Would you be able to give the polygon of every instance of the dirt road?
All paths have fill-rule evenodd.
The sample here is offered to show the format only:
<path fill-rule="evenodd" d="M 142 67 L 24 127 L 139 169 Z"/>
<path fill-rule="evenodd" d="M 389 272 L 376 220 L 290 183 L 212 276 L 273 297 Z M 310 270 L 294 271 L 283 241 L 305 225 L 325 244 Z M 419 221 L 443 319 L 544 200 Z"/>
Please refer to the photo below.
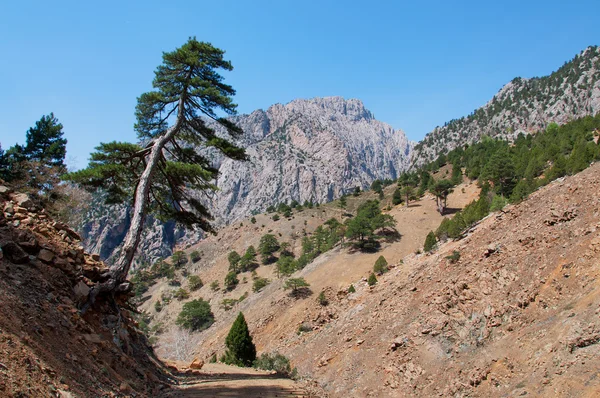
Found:
<path fill-rule="evenodd" d="M 183 375 L 178 378 L 179 385 L 164 395 L 165 398 L 194 397 L 308 397 L 315 396 L 306 392 L 299 384 L 294 381 L 266 371 L 261 371 L 250 368 L 241 368 L 220 364 L 206 364 L 198 374 L 193 376 Z"/>

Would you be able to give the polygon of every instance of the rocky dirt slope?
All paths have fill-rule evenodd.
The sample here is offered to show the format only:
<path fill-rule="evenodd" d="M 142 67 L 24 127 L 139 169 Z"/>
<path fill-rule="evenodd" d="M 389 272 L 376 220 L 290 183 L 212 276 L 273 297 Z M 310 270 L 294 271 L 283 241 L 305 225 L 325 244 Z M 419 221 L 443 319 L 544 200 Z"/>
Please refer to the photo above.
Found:
<path fill-rule="evenodd" d="M 0 185 L 0 397 L 48 397 L 157 396 L 165 387 L 169 377 L 152 352 L 144 335 L 140 333 L 130 311 L 125 308 L 124 297 L 113 302 L 100 299 L 94 308 L 82 315 L 78 309 L 94 281 L 100 280 L 106 268 L 97 255 L 90 255 L 83 250 L 78 235 L 64 224 L 53 221 L 24 194 L 11 193 L 9 188 Z"/>
<path fill-rule="evenodd" d="M 295 335 L 304 313 L 316 303 L 316 297 L 321 290 L 334 291 L 345 288 L 368 275 L 378 257 L 383 254 L 390 263 L 398 263 L 405 256 L 420 248 L 428 232 L 438 226 L 442 218 L 436 211 L 435 200 L 429 196 L 411 203 L 410 207 L 392 206 L 389 212 L 396 220 L 396 227 L 401 237 L 399 241 L 384 242 L 380 251 L 376 253 L 358 253 L 339 247 L 320 256 L 303 270 L 295 273 L 294 277 L 302 276 L 310 283 L 313 294 L 309 300 L 292 300 L 282 288 L 285 279 L 276 276 L 275 265 L 261 266 L 256 270 L 258 276 L 269 278 L 271 283 L 259 293 L 252 292 L 252 276 L 249 271 L 239 274 L 240 285 L 230 292 L 223 290 L 223 282 L 229 266 L 227 258 L 228 253 L 233 250 L 243 254 L 247 247 L 252 245 L 258 248 L 261 236 L 268 233 L 274 234 L 280 242 L 289 242 L 297 257 L 301 251 L 301 241 L 305 233 L 310 234 L 332 216 L 343 222 L 345 212 L 353 213 L 361 202 L 377 198 L 377 193 L 365 192 L 358 197 L 349 196 L 347 209 L 343 210 L 338 207 L 338 201 L 317 208 L 295 211 L 290 219 L 271 220 L 272 214 L 258 214 L 254 225 L 248 220 L 226 227 L 216 236 L 212 236 L 185 251 L 199 250 L 203 257 L 197 262 L 186 266 L 187 274 L 198 275 L 204 283 L 203 288 L 191 293 L 189 300 L 201 297 L 209 302 L 218 322 L 205 332 L 192 335 L 189 345 L 192 349 L 186 359 L 194 357 L 193 346 L 203 340 L 203 350 L 199 353 L 207 359 L 213 352 L 221 353 L 225 336 L 239 310 L 261 327 L 278 327 L 278 332 L 260 334 L 256 341 L 260 352 L 265 343 L 262 339 L 283 338 L 290 334 Z M 180 301 L 173 299 L 167 304 L 162 300 L 163 306 L 160 312 L 155 311 L 154 304 L 163 298 L 172 296 L 179 286 L 172 286 L 163 278 L 148 291 L 141 308 L 153 317 L 151 325 L 163 331 L 157 335 L 157 353 L 162 357 L 175 359 L 174 340 L 183 336 L 173 333 L 175 320 L 186 300 Z M 479 190 L 475 183 L 467 182 L 457 188 L 447 202 L 452 208 L 462 208 L 477 196 Z M 227 310 L 222 307 L 223 299 L 238 299 L 246 294 L 246 299 Z M 382 206 L 391 205 L 391 195 L 396 186 L 389 186 Z M 222 288 L 215 292 L 209 285 L 216 280 Z M 188 287 L 184 277 L 179 276 L 183 289 Z"/>
<path fill-rule="evenodd" d="M 411 163 L 419 165 L 435 159 L 439 155 L 460 146 L 479 141 L 483 135 L 512 140 L 520 133 L 534 133 L 545 128 L 552 122 L 563 124 L 576 118 L 588 115 L 596 115 L 600 110 L 600 48 L 592 46 L 584 50 L 573 59 L 548 76 L 532 78 L 516 78 L 506 85 L 484 106 L 474 111 L 471 115 L 450 121 L 442 127 L 437 127 L 415 146 Z"/>
<path fill-rule="evenodd" d="M 243 310 L 260 352 L 278 351 L 289 357 L 302 375 L 313 380 L 331 396 L 579 396 L 597 396 L 600 392 L 600 270 L 600 163 L 577 175 L 556 181 L 532 194 L 529 199 L 485 218 L 461 240 L 443 243 L 431 255 L 415 254 L 409 239 L 383 246 L 382 251 L 393 267 L 374 287 L 368 287 L 365 278 L 379 254 L 352 254 L 339 249 L 323 255 L 295 276 L 304 276 L 311 284 L 314 295 L 298 299 L 290 297 L 276 280 L 261 293 L 252 294 L 229 313 L 222 311 L 216 324 L 202 334 L 194 352 L 207 359 L 214 353 L 222 353 L 224 337 L 237 311 Z M 414 214 L 414 220 L 397 223 L 405 237 L 426 233 L 438 221 L 423 216 L 435 212 L 432 199 L 425 198 L 409 209 L 399 207 L 392 210 L 399 221 L 401 212 Z M 330 305 L 322 306 L 316 302 L 316 293 L 325 290 Z M 460 259 L 454 263 L 446 257 L 456 251 L 460 253 Z M 345 291 L 352 282 L 357 292 L 349 294 Z M 214 309 L 221 297 L 210 299 Z M 465 203 L 450 203 L 450 207 L 462 207 Z"/>
<path fill-rule="evenodd" d="M 357 292 L 349 295 L 333 291 L 331 297 L 332 304 L 325 308 L 314 307 L 297 320 L 320 325 L 316 331 L 267 340 L 266 348 L 279 350 L 290 356 L 301 372 L 314 378 L 334 396 L 513 396 L 520 395 L 549 396 L 597 396 L 600 392 L 600 280 L 600 163 L 577 175 L 554 183 L 533 194 L 527 201 L 485 218 L 464 240 L 444 244 L 432 255 L 411 255 L 370 289 L 365 283 L 356 283 Z M 462 255 L 454 265 L 446 257 L 456 250 Z M 257 328 L 258 333 L 269 332 L 271 328 Z"/>

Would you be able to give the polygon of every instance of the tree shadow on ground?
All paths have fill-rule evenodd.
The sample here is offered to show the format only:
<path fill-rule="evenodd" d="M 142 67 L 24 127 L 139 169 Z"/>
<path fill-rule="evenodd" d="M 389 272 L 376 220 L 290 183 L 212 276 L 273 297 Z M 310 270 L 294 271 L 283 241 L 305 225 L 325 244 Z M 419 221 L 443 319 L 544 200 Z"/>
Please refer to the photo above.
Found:
<path fill-rule="evenodd" d="M 291 291 L 289 294 L 290 297 L 297 298 L 306 298 L 312 295 L 313 293 L 311 289 L 307 287 L 300 287 Z"/>
<path fill-rule="evenodd" d="M 402 236 L 397 230 L 393 229 L 384 229 L 379 232 L 378 236 L 382 238 L 386 243 L 390 243 L 397 242 L 401 240 Z"/>
<path fill-rule="evenodd" d="M 179 380 L 179 385 L 190 385 L 205 381 L 224 381 L 222 380 L 231 381 L 237 380 L 282 379 L 286 378 L 276 374 L 257 374 L 250 371 L 247 373 L 242 372 L 238 373 L 220 373 L 216 372 L 194 375 L 190 375 L 183 372 L 179 372 L 175 373 Z"/>
<path fill-rule="evenodd" d="M 453 208 L 447 207 L 447 209 L 446 207 L 441 215 L 443 215 L 442 216 L 455 214 L 456 213 L 462 210 L 461 208 Z"/>
<path fill-rule="evenodd" d="M 362 253 L 374 253 L 379 250 L 381 246 L 380 242 L 373 240 L 370 240 L 361 242 L 360 241 L 350 242 L 349 247 L 349 254 Z"/>

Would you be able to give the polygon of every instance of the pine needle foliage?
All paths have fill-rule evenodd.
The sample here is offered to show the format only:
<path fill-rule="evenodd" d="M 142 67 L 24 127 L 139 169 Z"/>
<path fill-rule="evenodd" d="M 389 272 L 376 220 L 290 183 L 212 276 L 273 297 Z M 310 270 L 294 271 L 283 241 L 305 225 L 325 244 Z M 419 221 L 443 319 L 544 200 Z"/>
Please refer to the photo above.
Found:
<path fill-rule="evenodd" d="M 136 119 L 135 127 L 140 143 L 113 142 L 100 144 L 92 155 L 87 169 L 68 174 L 66 178 L 92 190 L 101 189 L 107 192 L 107 203 L 126 203 L 131 201 L 139 180 L 147 164 L 147 159 L 156 140 L 173 129 L 178 130 L 168 141 L 161 152 L 158 167 L 152 175 L 153 179 L 149 194 L 148 210 L 162 220 L 174 220 L 185 226 L 197 226 L 207 231 L 213 231 L 209 223 L 211 217 L 205 206 L 196 198 L 190 195 L 191 190 L 207 192 L 216 190 L 214 183 L 218 170 L 211 165 L 209 151 L 198 152 L 198 148 L 212 148 L 226 156 L 238 160 L 246 159 L 245 151 L 223 137 L 238 137 L 243 131 L 226 118 L 217 116 L 217 110 L 232 116 L 237 110 L 232 100 L 235 90 L 224 82 L 218 70 L 232 71 L 231 63 L 223 59 L 224 51 L 190 37 L 187 43 L 174 51 L 163 54 L 163 64 L 156 69 L 153 90 L 139 96 L 135 113 Z"/>
<path fill-rule="evenodd" d="M 380 256 L 376 261 L 373 268 L 374 273 L 381 275 L 386 272 L 388 271 L 388 263 L 384 256 Z"/>
<path fill-rule="evenodd" d="M 435 247 L 437 243 L 437 241 L 434 233 L 431 231 L 427 236 L 424 245 L 424 251 L 427 252 L 431 252 Z"/>
<path fill-rule="evenodd" d="M 225 117 L 216 116 L 218 111 L 230 116 L 236 113 L 236 106 L 232 100 L 235 90 L 224 82 L 219 70 L 231 71 L 233 66 L 223 58 L 224 52 L 210 44 L 190 38 L 184 45 L 172 52 L 163 54 L 163 64 L 157 67 L 153 84 L 154 90 L 143 94 L 139 97 L 135 113 L 136 120 L 135 127 L 141 144 L 117 142 L 101 144 L 93 155 L 87 168 L 67 175 L 65 178 L 93 191 L 100 189 L 106 193 L 107 203 L 132 203 L 131 223 L 124 240 L 121 259 L 111 269 L 109 278 L 91 289 L 89 298 L 81 310 L 87 310 L 98 294 L 113 291 L 126 279 L 140 241 L 146 215 L 151 212 L 161 221 L 171 220 L 186 227 L 197 227 L 209 232 L 214 232 L 210 222 L 212 217 L 196 193 L 200 192 L 206 195 L 217 189 L 214 183 L 219 171 L 212 163 L 211 159 L 216 152 L 236 160 L 247 160 L 245 151 L 227 139 L 241 136 L 242 130 Z"/>
<path fill-rule="evenodd" d="M 371 273 L 368 278 L 367 282 L 369 286 L 373 286 L 377 283 L 377 279 L 374 273 Z"/>
<path fill-rule="evenodd" d="M 178 316 L 176 324 L 186 329 L 193 331 L 201 331 L 206 329 L 214 323 L 214 315 L 211 310 L 209 303 L 200 298 L 200 299 L 193 300 L 184 304 L 182 310 Z"/>
<path fill-rule="evenodd" d="M 250 367 L 256 359 L 256 349 L 251 336 L 244 316 L 242 312 L 240 312 L 233 324 L 226 338 L 225 344 L 227 348 L 225 355 L 225 363 L 239 366 Z"/>

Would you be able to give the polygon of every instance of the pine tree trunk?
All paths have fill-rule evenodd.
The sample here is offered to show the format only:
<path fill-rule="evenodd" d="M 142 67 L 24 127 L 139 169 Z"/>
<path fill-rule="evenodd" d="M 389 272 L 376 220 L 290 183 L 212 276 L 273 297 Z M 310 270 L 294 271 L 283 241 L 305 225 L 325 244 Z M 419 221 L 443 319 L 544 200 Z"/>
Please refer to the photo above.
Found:
<path fill-rule="evenodd" d="M 152 176 L 161 158 L 163 148 L 176 132 L 177 124 L 170 128 L 165 135 L 158 138 L 154 143 L 148 159 L 146 167 L 140 178 L 135 194 L 134 205 L 130 227 L 125 238 L 120 260 L 111 270 L 112 277 L 116 279 L 117 283 L 123 282 L 127 276 L 139 244 L 144 225 L 146 210 L 148 203 L 150 188 L 151 188 Z"/>
<path fill-rule="evenodd" d="M 96 297 L 101 293 L 110 292 L 114 293 L 117 289 L 126 279 L 139 244 L 144 225 L 146 210 L 148 203 L 150 190 L 152 182 L 152 177 L 160 161 L 164 147 L 180 130 L 182 126 L 184 118 L 182 112 L 184 99 L 182 95 L 179 102 L 179 111 L 175 124 L 169 128 L 165 134 L 157 138 L 152 145 L 152 149 L 148 157 L 146 166 L 140 178 L 135 191 L 134 204 L 131 223 L 125 238 L 121 257 L 117 264 L 111 267 L 109 279 L 105 282 L 98 284 L 91 289 L 89 294 L 88 301 L 82 306 L 82 312 L 85 312 L 90 306 L 94 304 Z"/>

